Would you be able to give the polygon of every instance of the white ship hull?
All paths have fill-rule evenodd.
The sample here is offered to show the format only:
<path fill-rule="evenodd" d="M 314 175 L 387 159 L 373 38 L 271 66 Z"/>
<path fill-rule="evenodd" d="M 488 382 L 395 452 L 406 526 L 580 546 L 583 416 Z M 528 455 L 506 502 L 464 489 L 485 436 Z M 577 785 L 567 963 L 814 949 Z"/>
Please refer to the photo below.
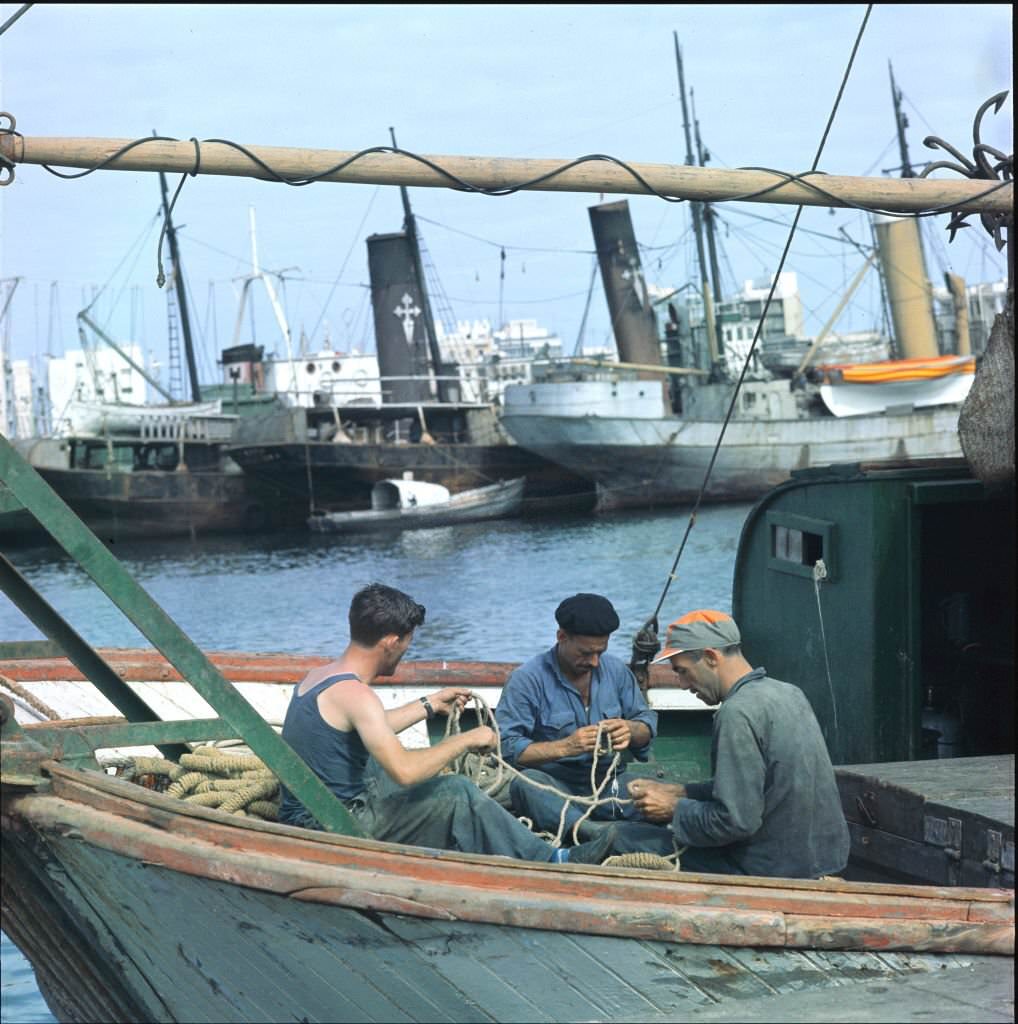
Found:
<path fill-rule="evenodd" d="M 503 426 L 518 444 L 597 483 L 600 509 L 692 503 L 701 490 L 723 425 L 723 419 L 690 419 L 664 414 L 655 394 L 645 392 L 635 410 L 622 381 L 606 393 L 602 381 L 571 384 L 547 384 L 511 389 L 503 415 Z M 894 461 L 961 456 L 957 432 L 959 405 L 847 417 L 818 414 L 794 418 L 732 419 L 728 425 L 705 491 L 705 501 L 753 500 L 789 477 L 792 470 L 847 462 Z M 542 394 L 540 388 L 567 389 Z M 613 403 L 623 415 L 611 415 Z"/>

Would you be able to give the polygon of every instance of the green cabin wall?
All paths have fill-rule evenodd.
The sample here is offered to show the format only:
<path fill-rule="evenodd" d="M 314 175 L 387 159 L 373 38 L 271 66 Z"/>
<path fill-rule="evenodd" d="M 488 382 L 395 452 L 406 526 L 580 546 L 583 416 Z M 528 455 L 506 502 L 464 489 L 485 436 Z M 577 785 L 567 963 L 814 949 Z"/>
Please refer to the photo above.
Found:
<path fill-rule="evenodd" d="M 870 472 L 848 466 L 800 473 L 768 494 L 753 508 L 744 525 L 734 571 L 733 614 L 740 625 L 747 659 L 803 689 L 812 703 L 836 764 L 909 760 L 938 755 L 923 731 L 924 700 L 930 683 L 936 683 L 938 700 L 953 702 L 970 728 L 970 746 L 957 754 L 1013 752 L 1013 734 L 975 721 L 973 708 L 986 717 L 984 692 L 992 692 L 997 717 L 1013 718 L 1013 686 L 1000 683 L 1008 664 L 1013 672 L 1013 496 L 995 499 L 959 468 Z M 942 608 L 953 593 L 992 638 L 970 662 L 963 688 L 971 697 L 957 697 L 945 666 L 965 648 L 964 637 L 953 646 L 946 642 Z M 811 567 L 785 564 L 772 557 L 772 526 L 784 523 L 807 526 L 823 537 L 823 556 L 830 576 L 820 584 L 821 624 Z M 1000 671 L 993 669 L 986 652 L 991 645 Z"/>

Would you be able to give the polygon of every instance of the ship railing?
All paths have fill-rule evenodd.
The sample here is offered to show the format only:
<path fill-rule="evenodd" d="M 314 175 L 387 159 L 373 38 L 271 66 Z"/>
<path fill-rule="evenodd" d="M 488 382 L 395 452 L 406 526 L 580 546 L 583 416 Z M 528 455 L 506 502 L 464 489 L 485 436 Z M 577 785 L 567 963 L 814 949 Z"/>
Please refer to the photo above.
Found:
<path fill-rule="evenodd" d="M 140 436 L 145 441 L 168 441 L 177 442 L 184 440 L 219 442 L 227 442 L 231 440 L 238 417 L 232 415 L 193 417 L 182 417 L 171 414 L 165 414 L 145 419 L 140 425 Z"/>

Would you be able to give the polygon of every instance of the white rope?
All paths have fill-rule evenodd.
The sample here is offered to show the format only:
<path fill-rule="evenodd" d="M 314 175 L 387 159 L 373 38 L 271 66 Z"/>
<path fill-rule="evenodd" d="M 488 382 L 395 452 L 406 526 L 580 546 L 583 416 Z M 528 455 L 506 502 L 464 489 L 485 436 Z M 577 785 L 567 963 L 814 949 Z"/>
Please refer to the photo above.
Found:
<path fill-rule="evenodd" d="M 827 570 L 823 559 L 817 559 L 812 572 L 824 656 L 826 671 L 826 676 L 831 702 L 833 717 L 834 734 L 835 744 L 839 738 L 838 731 L 837 708 L 830 667 L 827 643 L 822 611 L 820 593 L 820 585 L 822 581 L 827 579 Z"/>
<path fill-rule="evenodd" d="M 599 722 L 595 742 L 595 754 L 591 768 L 591 796 L 582 796 L 565 793 L 558 789 L 530 778 L 502 758 L 500 731 L 493 712 L 481 695 L 471 692 L 479 724 L 491 727 L 496 737 L 495 751 L 486 755 L 487 761 L 495 760 L 496 774 L 493 782 L 480 786 L 490 797 L 503 783 L 505 775 L 520 779 L 528 785 L 552 793 L 563 800 L 558 829 L 549 841 L 557 848 L 561 845 L 565 830 L 565 821 L 570 804 L 586 805 L 586 810 L 573 826 L 572 834 L 573 842 L 579 842 L 579 827 L 598 807 L 610 804 L 623 805 L 631 804 L 633 799 L 616 797 L 602 798 L 601 795 L 609 781 L 617 781 L 616 771 L 622 754 L 616 751 L 600 785 L 596 785 L 597 756 L 601 751 L 602 738 L 607 741 L 607 752 L 611 752 L 611 738 L 603 735 L 604 722 Z M 445 733 L 446 738 L 460 731 L 461 710 L 457 707 L 448 716 Z M 481 785 L 466 767 L 466 754 L 453 763 L 452 770 L 468 776 Z M 486 763 L 483 757 L 479 762 L 482 766 Z M 533 822 L 528 822 L 529 827 L 533 828 Z"/>

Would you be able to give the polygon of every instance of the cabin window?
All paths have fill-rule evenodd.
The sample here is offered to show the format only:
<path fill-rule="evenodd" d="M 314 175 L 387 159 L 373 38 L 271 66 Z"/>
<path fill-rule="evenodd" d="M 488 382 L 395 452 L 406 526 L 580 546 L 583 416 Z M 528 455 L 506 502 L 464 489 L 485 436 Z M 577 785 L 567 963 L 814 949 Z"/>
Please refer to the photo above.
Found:
<path fill-rule="evenodd" d="M 768 567 L 773 570 L 812 579 L 816 562 L 823 561 L 826 572 L 825 580 L 833 580 L 836 563 L 835 538 L 835 524 L 828 521 L 787 513 L 772 511 L 767 513 L 769 534 Z"/>

